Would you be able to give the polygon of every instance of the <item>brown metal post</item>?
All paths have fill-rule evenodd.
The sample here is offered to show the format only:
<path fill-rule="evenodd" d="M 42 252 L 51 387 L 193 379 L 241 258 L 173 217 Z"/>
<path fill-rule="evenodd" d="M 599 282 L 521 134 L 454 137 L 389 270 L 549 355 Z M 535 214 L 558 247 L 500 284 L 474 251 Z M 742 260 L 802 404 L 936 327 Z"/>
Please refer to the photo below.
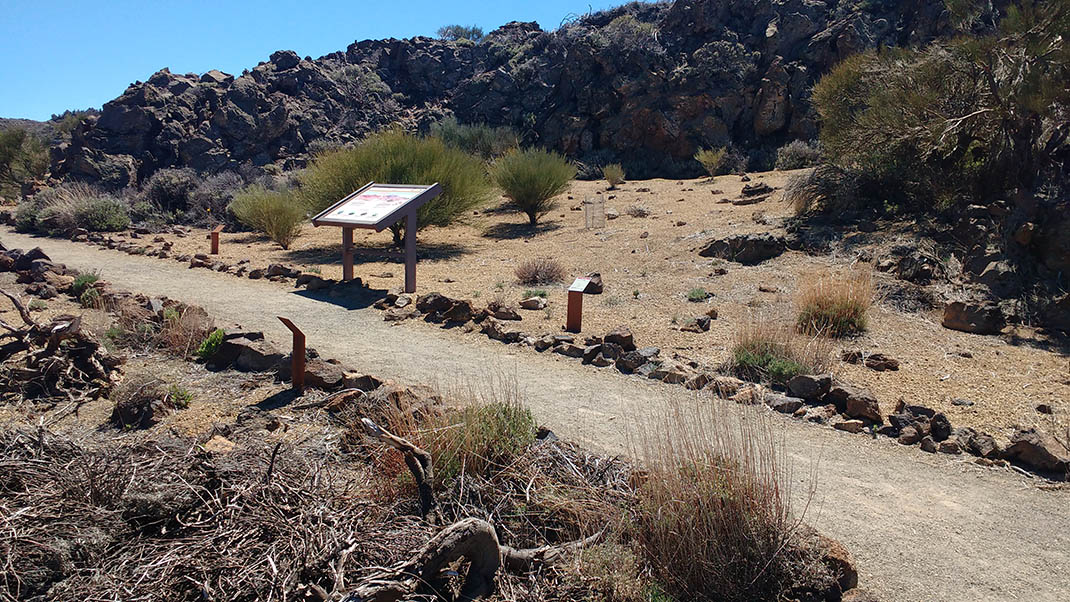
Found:
<path fill-rule="evenodd" d="M 581 330 L 583 292 L 569 289 L 567 301 L 566 331 L 578 334 Z"/>
<path fill-rule="evenodd" d="M 415 211 L 411 211 L 406 217 L 405 238 L 405 293 L 414 293 L 416 289 L 416 264 L 417 260 L 416 245 L 417 215 Z"/>
<path fill-rule="evenodd" d="M 348 281 L 353 279 L 353 265 L 354 261 L 353 252 L 353 227 L 342 227 L 343 265 L 343 281 Z"/>
<path fill-rule="evenodd" d="M 225 227 L 222 225 L 218 225 L 210 232 L 211 244 L 210 253 L 214 255 L 215 254 L 219 254 L 219 237 L 221 232 Z"/>
<path fill-rule="evenodd" d="M 292 362 L 291 370 L 292 372 L 292 388 L 299 394 L 303 393 L 306 362 L 305 336 L 303 332 L 292 323 L 289 319 L 282 317 L 277 318 L 292 331 L 293 339 Z"/>

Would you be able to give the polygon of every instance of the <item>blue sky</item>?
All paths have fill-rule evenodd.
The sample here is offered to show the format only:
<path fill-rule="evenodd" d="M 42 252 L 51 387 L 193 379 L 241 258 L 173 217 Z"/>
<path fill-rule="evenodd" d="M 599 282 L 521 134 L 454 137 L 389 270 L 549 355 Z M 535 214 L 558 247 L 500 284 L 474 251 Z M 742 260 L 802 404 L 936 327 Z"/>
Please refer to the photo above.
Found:
<path fill-rule="evenodd" d="M 545 29 L 555 29 L 567 15 L 602 9 L 624 3 L 581 0 L 492 1 L 431 1 L 419 0 L 376 2 L 357 0 L 251 2 L 186 0 L 105 0 L 74 2 L 58 0 L 0 0 L 0 105 L 0 117 L 44 119 L 68 109 L 96 108 L 117 96 L 134 80 L 144 80 L 163 66 L 176 73 L 201 72 L 216 68 L 236 75 L 266 59 L 275 50 L 292 49 L 300 55 L 318 57 L 344 48 L 356 40 L 423 35 L 432 36 L 440 26 L 453 23 L 480 25 L 487 32 L 511 20 L 536 21 Z"/>

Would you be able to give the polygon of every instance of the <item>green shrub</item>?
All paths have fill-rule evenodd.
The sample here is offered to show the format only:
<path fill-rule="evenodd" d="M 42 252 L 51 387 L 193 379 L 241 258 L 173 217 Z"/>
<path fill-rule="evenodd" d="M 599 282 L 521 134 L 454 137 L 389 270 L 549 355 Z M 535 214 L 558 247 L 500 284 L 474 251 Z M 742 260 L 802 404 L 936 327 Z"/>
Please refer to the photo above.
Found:
<path fill-rule="evenodd" d="M 196 351 L 196 355 L 203 360 L 209 360 L 217 353 L 223 341 L 224 333 L 223 329 L 215 329 L 201 342 Z"/>
<path fill-rule="evenodd" d="M 490 199 L 492 192 L 482 160 L 460 150 L 448 147 L 441 139 L 416 137 L 398 130 L 392 130 L 371 136 L 354 147 L 331 150 L 317 156 L 300 177 L 300 197 L 316 214 L 369 182 L 422 185 L 438 182 L 442 188 L 441 194 L 421 207 L 418 212 L 419 227 L 447 225 Z M 402 244 L 403 220 L 391 227 L 395 243 Z"/>
<path fill-rule="evenodd" d="M 805 339 L 797 335 L 791 328 L 759 319 L 741 327 L 737 333 L 731 351 L 728 368 L 740 378 L 757 382 L 769 382 L 782 385 L 798 374 L 812 374 L 821 372 L 827 367 L 830 349 L 823 339 Z"/>
<path fill-rule="evenodd" d="M 16 227 L 22 231 L 34 231 L 54 235 L 65 235 L 78 228 L 96 232 L 121 231 L 130 225 L 130 218 L 126 203 L 86 184 L 78 183 L 71 183 L 44 190 L 36 195 L 33 200 L 21 204 L 16 217 Z"/>
<path fill-rule="evenodd" d="M 84 308 L 99 309 L 100 307 L 101 295 L 97 288 L 90 287 L 85 289 L 78 297 L 80 303 Z"/>
<path fill-rule="evenodd" d="M 709 176 L 715 176 L 724 173 L 721 167 L 724 160 L 727 155 L 727 149 L 722 147 L 713 149 L 703 149 L 697 152 L 694 157 L 703 167 Z"/>
<path fill-rule="evenodd" d="M 428 426 L 422 429 L 418 437 L 421 446 L 432 454 L 435 482 L 440 485 L 449 482 L 463 473 L 487 476 L 488 472 L 503 468 L 535 440 L 536 424 L 531 412 L 518 403 L 496 401 L 485 404 L 473 404 L 432 420 Z"/>
<path fill-rule="evenodd" d="M 531 225 L 535 225 L 540 217 L 552 210 L 555 204 L 553 198 L 567 189 L 570 182 L 576 175 L 576 168 L 558 154 L 538 149 L 528 149 L 509 153 L 500 158 L 495 164 L 492 171 L 494 179 L 505 195 L 523 212 L 528 216 Z"/>
<path fill-rule="evenodd" d="M 82 272 L 77 275 L 71 287 L 71 294 L 76 297 L 80 297 L 90 286 L 100 280 L 100 272 L 95 271 L 93 272 Z"/>
<path fill-rule="evenodd" d="M 242 224 L 265 234 L 285 249 L 289 248 L 292 243 L 300 234 L 306 215 L 305 207 L 289 192 L 276 192 L 254 184 L 236 195 L 229 209 Z"/>
<path fill-rule="evenodd" d="M 47 304 L 43 300 L 35 299 L 30 301 L 27 308 L 31 311 L 42 311 L 48 308 Z"/>
<path fill-rule="evenodd" d="M 602 170 L 603 177 L 607 180 L 610 189 L 614 189 L 625 180 L 625 173 L 623 167 L 619 164 L 608 164 L 603 167 Z"/>
<path fill-rule="evenodd" d="M 454 24 L 444 26 L 439 28 L 436 33 L 441 39 L 449 41 L 466 40 L 477 42 L 481 40 L 484 36 L 484 32 L 479 26 L 473 25 L 462 25 Z"/>
<path fill-rule="evenodd" d="M 75 220 L 79 227 L 94 232 L 114 232 L 126 229 L 131 223 L 126 204 L 122 201 L 111 197 L 95 197 L 86 200 L 76 213 Z"/>
<path fill-rule="evenodd" d="M 700 302 L 704 301 L 709 297 L 709 293 L 705 289 L 700 287 L 696 287 L 689 290 L 687 297 L 688 301 L 693 302 Z"/>
<path fill-rule="evenodd" d="M 186 388 L 176 384 L 172 384 L 168 388 L 165 401 L 171 408 L 178 409 L 184 409 L 188 407 L 193 398 L 193 394 Z"/>
<path fill-rule="evenodd" d="M 821 152 L 818 145 L 799 140 L 795 140 L 777 149 L 775 169 L 782 170 L 792 170 L 816 166 L 821 162 Z"/>
<path fill-rule="evenodd" d="M 517 147 L 518 143 L 518 137 L 515 131 L 507 127 L 494 127 L 483 124 L 460 124 L 454 117 L 450 117 L 435 123 L 431 127 L 431 135 L 442 140 L 446 145 L 480 157 L 486 160 L 498 157 Z"/>
<path fill-rule="evenodd" d="M 523 293 L 523 298 L 527 299 L 528 298 L 536 297 L 547 298 L 548 296 L 548 291 L 541 289 L 526 289 Z"/>

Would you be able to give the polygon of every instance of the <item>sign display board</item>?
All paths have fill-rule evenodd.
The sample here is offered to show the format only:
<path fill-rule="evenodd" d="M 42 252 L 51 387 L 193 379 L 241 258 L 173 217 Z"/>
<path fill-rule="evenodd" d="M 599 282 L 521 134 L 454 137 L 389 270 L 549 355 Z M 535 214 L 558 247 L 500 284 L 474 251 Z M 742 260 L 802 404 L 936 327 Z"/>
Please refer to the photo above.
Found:
<path fill-rule="evenodd" d="M 436 184 L 429 186 L 413 186 L 370 183 L 347 196 L 316 216 L 311 220 L 315 226 L 327 225 L 383 229 L 438 195 L 442 189 Z"/>
<path fill-rule="evenodd" d="M 372 182 L 346 196 L 311 219 L 314 226 L 329 225 L 342 227 L 343 281 L 350 281 L 353 277 L 353 233 L 355 228 L 366 228 L 381 231 L 403 219 L 405 220 L 404 258 L 405 262 L 405 292 L 415 292 L 416 280 L 415 273 L 417 258 L 416 248 L 417 214 L 419 207 L 441 194 L 443 188 L 437 183 L 427 186 L 388 184 L 379 184 Z"/>

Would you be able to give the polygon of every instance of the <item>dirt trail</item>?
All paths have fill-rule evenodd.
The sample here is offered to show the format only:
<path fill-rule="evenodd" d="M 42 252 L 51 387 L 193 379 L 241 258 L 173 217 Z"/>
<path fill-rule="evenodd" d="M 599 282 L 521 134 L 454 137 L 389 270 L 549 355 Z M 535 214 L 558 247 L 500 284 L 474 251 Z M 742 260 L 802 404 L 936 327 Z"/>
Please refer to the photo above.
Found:
<path fill-rule="evenodd" d="M 861 586 L 885 600 L 938 601 L 1018 600 L 1041 601 L 1070 600 L 1070 490 L 1037 490 L 1035 481 L 1006 470 L 986 470 L 969 463 L 970 458 L 924 454 L 887 440 L 873 440 L 783 419 L 787 452 L 795 460 L 796 490 L 802 490 L 810 464 L 816 460 L 817 493 L 805 517 L 819 529 L 844 542 L 857 559 Z M 82 244 L 25 236 L 0 228 L 0 240 L 10 248 L 41 246 L 54 260 L 79 269 L 97 269 L 122 288 L 203 305 L 220 323 L 233 323 L 263 332 L 285 349 L 290 335 L 275 316 L 288 316 L 304 329 L 310 343 L 325 357 L 335 357 L 356 368 L 397 380 L 449 387 L 482 381 L 499 373 L 514 379 L 541 424 L 592 447 L 614 453 L 626 451 L 626 429 L 637 407 L 645 411 L 689 398 L 684 389 L 578 365 L 574 360 L 512 349 L 494 342 L 465 344 L 422 328 L 388 325 L 374 309 L 351 309 L 303 296 L 270 282 L 240 279 L 174 263 L 93 248 Z"/>

